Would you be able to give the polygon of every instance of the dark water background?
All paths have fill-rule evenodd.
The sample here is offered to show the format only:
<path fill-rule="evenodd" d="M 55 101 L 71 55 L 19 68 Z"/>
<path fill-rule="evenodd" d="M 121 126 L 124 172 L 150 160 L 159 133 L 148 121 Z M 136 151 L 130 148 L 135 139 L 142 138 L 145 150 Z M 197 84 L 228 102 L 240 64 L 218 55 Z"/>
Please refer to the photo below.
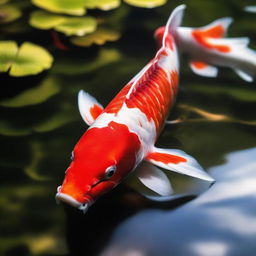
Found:
<path fill-rule="evenodd" d="M 256 184 L 256 157 L 255 150 L 246 150 L 256 146 L 255 125 L 256 90 L 255 85 L 246 83 L 228 69 L 221 69 L 217 79 L 210 79 L 196 76 L 189 70 L 185 56 L 181 61 L 180 89 L 176 104 L 171 113 L 170 120 L 183 118 L 184 122 L 173 125 L 167 125 L 157 143 L 159 147 L 179 148 L 194 156 L 207 170 L 211 170 L 218 183 L 196 200 L 192 195 L 171 202 L 157 203 L 144 198 L 124 183 L 103 197 L 84 215 L 77 210 L 67 206 L 57 206 L 54 199 L 57 186 L 62 182 L 64 172 L 69 163 L 70 153 L 73 147 L 87 127 L 79 116 L 77 105 L 77 94 L 80 89 L 84 89 L 106 105 L 113 97 L 155 54 L 155 43 L 152 36 L 154 29 L 164 24 L 172 9 L 183 2 L 187 5 L 183 24 L 187 26 L 203 26 L 220 17 L 231 16 L 235 19 L 229 34 L 234 37 L 247 36 L 251 38 L 250 47 L 256 49 L 256 15 L 244 12 L 243 7 L 248 4 L 253 5 L 256 1 L 218 0 L 188 0 L 186 1 L 170 1 L 164 6 L 154 9 L 140 9 L 124 5 L 111 13 L 123 15 L 120 25 L 123 34 L 120 40 L 100 47 L 94 46 L 88 49 L 68 45 L 70 51 L 62 51 L 54 48 L 49 33 L 33 29 L 24 34 L 12 34 L 12 38 L 20 42 L 29 40 L 49 48 L 55 59 L 54 68 L 39 75 L 22 78 L 13 78 L 1 73 L 0 80 L 2 89 L 0 104 L 1 117 L 0 126 L 1 160 L 0 185 L 0 255 L 14 256 L 45 255 L 90 255 L 126 256 L 213 255 L 245 255 L 251 256 L 256 255 L 255 194 L 252 184 Z M 38 104 L 28 105 L 24 102 L 8 105 L 8 99 L 39 87 L 46 82 L 49 88 L 38 92 L 38 96 L 51 95 Z M 171 174 L 177 191 L 188 191 L 193 182 L 189 179 L 178 175 Z M 222 200 L 217 198 L 214 205 L 212 198 L 219 193 L 224 197 L 231 190 L 235 191 Z M 209 113 L 225 116 L 221 121 L 213 121 Z M 223 224 L 232 219 L 232 226 L 238 229 L 231 230 Z M 229 211 L 233 206 L 240 215 Z M 198 113 L 198 109 L 205 111 L 204 117 Z M 194 242 L 197 246 L 187 247 Z"/>

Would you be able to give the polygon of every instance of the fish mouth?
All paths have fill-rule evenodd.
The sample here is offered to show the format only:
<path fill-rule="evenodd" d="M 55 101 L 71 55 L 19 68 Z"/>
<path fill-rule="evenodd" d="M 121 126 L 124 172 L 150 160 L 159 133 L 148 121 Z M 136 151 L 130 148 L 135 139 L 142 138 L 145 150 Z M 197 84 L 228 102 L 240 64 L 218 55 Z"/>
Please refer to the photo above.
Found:
<path fill-rule="evenodd" d="M 56 196 L 56 200 L 59 201 L 66 203 L 80 210 L 85 214 L 92 203 L 92 200 L 88 199 L 87 200 L 86 202 L 82 203 L 78 201 L 72 197 L 66 194 L 59 192 L 57 192 Z"/>

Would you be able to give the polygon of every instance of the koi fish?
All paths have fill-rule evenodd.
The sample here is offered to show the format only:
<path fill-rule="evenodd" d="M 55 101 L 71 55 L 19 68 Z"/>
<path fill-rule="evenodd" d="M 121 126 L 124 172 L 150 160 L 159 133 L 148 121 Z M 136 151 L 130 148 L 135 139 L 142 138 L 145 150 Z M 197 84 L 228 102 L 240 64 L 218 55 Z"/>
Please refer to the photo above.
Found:
<path fill-rule="evenodd" d="M 170 16 L 165 27 L 157 30 L 155 36 L 160 46 L 155 56 L 114 98 L 105 108 L 93 97 L 84 91 L 80 91 L 78 97 L 79 110 L 83 119 L 90 127 L 83 135 L 75 146 L 71 158 L 71 163 L 66 172 L 63 183 L 57 190 L 56 198 L 73 206 L 85 212 L 101 196 L 115 187 L 130 174 L 134 172 L 142 183 L 150 189 L 162 196 L 168 196 L 172 194 L 172 188 L 170 182 L 165 173 L 155 166 L 210 182 L 215 180 L 208 175 L 193 157 L 180 150 L 158 148 L 154 146 L 167 118 L 169 111 L 174 102 L 178 90 L 179 70 L 179 62 L 176 41 L 184 48 L 187 42 L 187 28 L 179 28 L 183 15 L 185 4 L 176 8 Z M 203 44 L 194 48 L 196 53 L 201 46 L 203 57 L 208 48 Z M 136 168 L 143 161 L 150 163 L 142 168 Z M 185 33 L 181 38 L 179 29 Z M 215 55 L 209 52 L 210 57 Z"/>
<path fill-rule="evenodd" d="M 228 28 L 233 20 L 230 16 L 229 17 L 221 18 L 205 26 L 199 28 L 179 27 L 174 33 L 174 37 L 176 41 L 178 49 L 182 52 L 189 54 L 191 59 L 190 64 L 192 71 L 199 75 L 209 77 L 216 77 L 218 73 L 218 68 L 215 66 L 224 67 L 229 67 L 233 69 L 237 75 L 238 75 L 247 82 L 252 82 L 256 74 L 256 52 L 253 50 L 248 48 L 249 38 L 245 37 L 231 38 L 224 38 L 227 33 Z M 248 8 L 248 10 L 252 10 L 254 8 Z"/>

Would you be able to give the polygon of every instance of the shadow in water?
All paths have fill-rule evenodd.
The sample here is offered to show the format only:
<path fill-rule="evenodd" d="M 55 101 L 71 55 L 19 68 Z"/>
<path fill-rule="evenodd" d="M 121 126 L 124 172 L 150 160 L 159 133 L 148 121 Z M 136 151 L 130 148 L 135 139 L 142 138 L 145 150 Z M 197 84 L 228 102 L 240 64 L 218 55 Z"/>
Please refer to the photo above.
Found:
<path fill-rule="evenodd" d="M 255 241 L 256 233 L 256 224 L 255 220 L 256 212 L 256 162 L 255 158 L 256 152 L 256 148 L 232 153 L 227 155 L 227 163 L 210 169 L 210 172 L 217 181 L 208 191 L 194 200 L 172 211 L 154 210 L 144 210 L 130 218 L 123 223 L 116 229 L 108 246 L 102 251 L 101 256 L 201 256 L 250 256 L 255 255 L 256 247 Z"/>

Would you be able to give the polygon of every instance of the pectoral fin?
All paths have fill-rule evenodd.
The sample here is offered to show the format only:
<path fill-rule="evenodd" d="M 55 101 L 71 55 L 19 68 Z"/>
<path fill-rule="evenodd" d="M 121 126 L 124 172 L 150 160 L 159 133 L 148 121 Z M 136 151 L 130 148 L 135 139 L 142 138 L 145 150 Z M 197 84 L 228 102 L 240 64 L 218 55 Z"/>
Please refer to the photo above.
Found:
<path fill-rule="evenodd" d="M 103 111 L 104 109 L 101 104 L 99 104 L 97 100 L 93 97 L 87 93 L 82 90 L 81 90 L 78 95 L 78 104 L 80 113 L 84 121 L 89 125 L 91 125 L 95 120 Z"/>
<path fill-rule="evenodd" d="M 205 172 L 195 159 L 184 152 L 180 150 L 172 149 L 163 149 L 155 148 L 147 155 L 146 160 L 158 166 L 172 171 L 190 176 L 204 180 L 212 182 L 215 180 Z"/>
<path fill-rule="evenodd" d="M 218 73 L 218 69 L 215 67 L 203 62 L 199 61 L 191 61 L 190 64 L 190 66 L 193 72 L 199 75 L 207 77 L 216 77 Z"/>
<path fill-rule="evenodd" d="M 158 194 L 162 196 L 170 196 L 172 193 L 172 189 L 171 184 L 168 178 L 164 173 L 164 172 L 159 169 L 156 167 L 148 163 L 144 163 L 136 169 L 136 174 L 139 179 L 144 185 Z"/>

